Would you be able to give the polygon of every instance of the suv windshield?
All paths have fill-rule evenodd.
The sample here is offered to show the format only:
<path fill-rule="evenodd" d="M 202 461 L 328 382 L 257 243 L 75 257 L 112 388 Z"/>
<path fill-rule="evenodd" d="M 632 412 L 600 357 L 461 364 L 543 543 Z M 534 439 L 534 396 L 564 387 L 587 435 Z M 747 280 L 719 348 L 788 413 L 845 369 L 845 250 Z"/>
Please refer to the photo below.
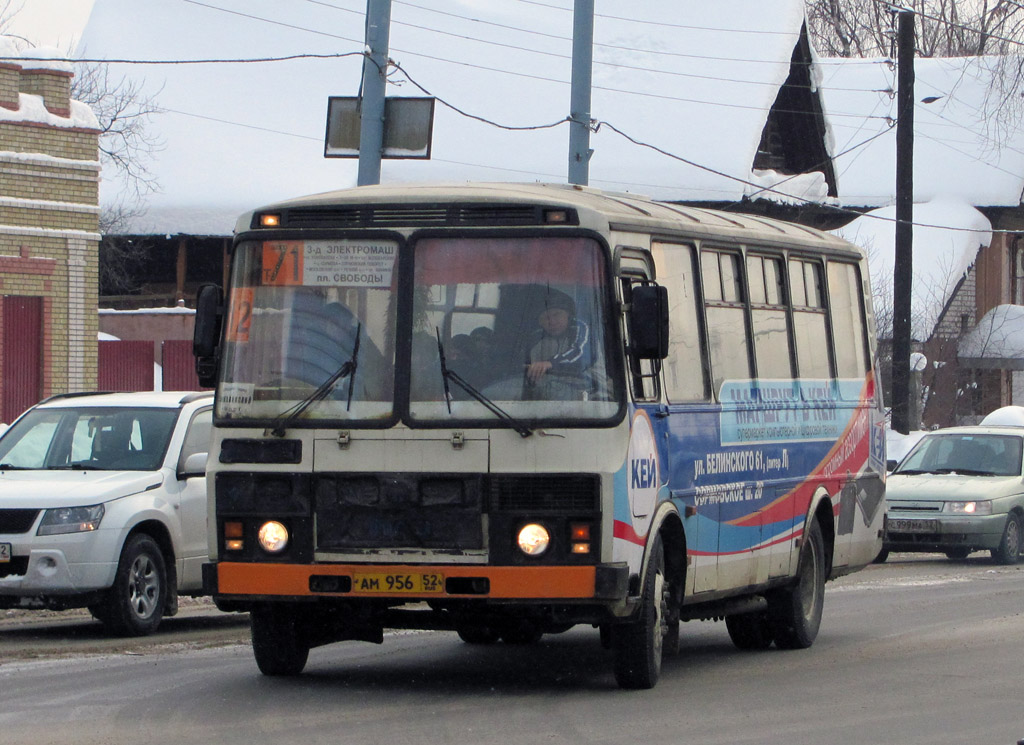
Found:
<path fill-rule="evenodd" d="M 1022 438 L 1010 435 L 972 434 L 934 434 L 924 437 L 899 466 L 896 473 L 955 473 L 988 476 L 1015 476 L 1021 474 L 1022 460 Z"/>
<path fill-rule="evenodd" d="M 49 469 L 130 470 L 147 471 L 160 469 L 178 413 L 178 409 L 156 408 L 38 408 L 29 412 L 15 423 L 0 439 L 0 469 Z"/>

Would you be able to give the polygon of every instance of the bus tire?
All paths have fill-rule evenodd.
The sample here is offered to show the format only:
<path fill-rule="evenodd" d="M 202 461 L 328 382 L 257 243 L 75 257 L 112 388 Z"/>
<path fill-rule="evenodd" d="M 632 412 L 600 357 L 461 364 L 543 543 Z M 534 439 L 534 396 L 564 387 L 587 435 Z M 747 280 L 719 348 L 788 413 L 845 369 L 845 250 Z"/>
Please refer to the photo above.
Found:
<path fill-rule="evenodd" d="M 490 626 L 470 625 L 457 627 L 456 631 L 460 639 L 467 644 L 482 645 L 492 644 L 496 642 L 500 639 L 500 634 L 497 630 Z"/>
<path fill-rule="evenodd" d="M 796 582 L 787 588 L 775 591 L 768 598 L 769 603 L 768 618 L 776 645 L 779 649 L 804 649 L 812 645 L 818 633 L 822 615 L 826 575 L 825 571 L 826 561 L 823 536 L 817 519 L 812 518 L 800 551 Z"/>
<path fill-rule="evenodd" d="M 741 650 L 763 650 L 769 648 L 774 640 L 771 627 L 766 614 L 763 611 L 759 613 L 750 613 L 727 616 L 725 620 L 727 629 L 731 640 L 736 647 Z"/>
<path fill-rule="evenodd" d="M 523 622 L 511 626 L 502 630 L 500 634 L 502 641 L 507 644 L 516 645 L 529 645 L 534 644 L 540 641 L 543 635 L 543 631 L 535 624 L 528 622 Z"/>
<path fill-rule="evenodd" d="M 626 689 L 651 689 L 657 683 L 661 669 L 667 618 L 666 598 L 667 594 L 664 553 L 660 536 L 655 536 L 651 551 L 651 557 L 641 597 L 640 608 L 635 618 L 628 622 L 612 626 L 612 644 L 615 678 L 620 687 Z"/>
<path fill-rule="evenodd" d="M 154 633 L 163 618 L 168 589 L 168 580 L 164 556 L 158 545 L 149 535 L 139 533 L 129 537 L 122 550 L 113 584 L 107 594 L 106 601 L 95 615 L 111 632 L 123 636 L 141 636 Z"/>
<path fill-rule="evenodd" d="M 253 608 L 250 613 L 252 648 L 257 665 L 261 673 L 268 676 L 295 676 L 302 672 L 307 662 L 310 647 L 300 633 L 292 609 L 283 606 L 267 605 Z"/>

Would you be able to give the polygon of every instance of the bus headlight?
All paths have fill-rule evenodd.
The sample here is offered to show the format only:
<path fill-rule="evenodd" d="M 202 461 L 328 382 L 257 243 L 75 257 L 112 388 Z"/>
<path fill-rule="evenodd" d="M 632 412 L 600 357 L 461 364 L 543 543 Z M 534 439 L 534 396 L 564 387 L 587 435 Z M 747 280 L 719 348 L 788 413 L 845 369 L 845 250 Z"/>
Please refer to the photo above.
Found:
<path fill-rule="evenodd" d="M 518 534 L 517 541 L 519 547 L 527 556 L 540 556 L 547 550 L 550 544 L 550 535 L 548 530 L 542 525 L 535 523 L 531 523 L 521 528 Z"/>
<path fill-rule="evenodd" d="M 261 526 L 258 532 L 258 541 L 261 547 L 266 551 L 273 554 L 279 553 L 287 547 L 289 539 L 288 530 L 283 524 L 277 521 L 268 521 Z"/>

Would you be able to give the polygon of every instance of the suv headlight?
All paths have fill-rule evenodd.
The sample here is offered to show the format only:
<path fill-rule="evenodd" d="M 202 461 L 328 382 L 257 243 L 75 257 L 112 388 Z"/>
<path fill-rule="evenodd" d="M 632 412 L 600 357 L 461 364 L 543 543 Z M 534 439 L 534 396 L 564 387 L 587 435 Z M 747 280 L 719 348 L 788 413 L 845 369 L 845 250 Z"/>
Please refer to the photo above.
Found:
<path fill-rule="evenodd" d="M 944 511 L 948 513 L 971 515 L 992 515 L 992 501 L 968 501 L 946 502 L 944 506 Z"/>
<path fill-rule="evenodd" d="M 45 510 L 37 534 L 41 536 L 93 531 L 98 529 L 105 512 L 104 506 L 101 504 L 92 506 L 49 509 Z"/>

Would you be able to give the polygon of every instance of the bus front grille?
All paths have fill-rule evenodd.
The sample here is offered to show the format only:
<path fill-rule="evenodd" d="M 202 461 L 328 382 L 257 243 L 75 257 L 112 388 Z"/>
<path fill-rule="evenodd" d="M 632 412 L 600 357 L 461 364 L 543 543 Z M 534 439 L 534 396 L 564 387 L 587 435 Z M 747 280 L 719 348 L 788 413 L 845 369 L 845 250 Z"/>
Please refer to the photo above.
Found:
<path fill-rule="evenodd" d="M 316 545 L 319 550 L 336 550 L 382 548 L 407 548 L 441 550 L 473 550 L 483 548 L 481 476 L 466 474 L 321 474 L 315 481 L 316 529 Z"/>
<path fill-rule="evenodd" d="M 599 510 L 600 480 L 596 475 L 531 474 L 527 475 L 503 475 L 491 476 L 486 480 L 490 507 L 492 511 L 559 512 L 595 512 Z"/>

